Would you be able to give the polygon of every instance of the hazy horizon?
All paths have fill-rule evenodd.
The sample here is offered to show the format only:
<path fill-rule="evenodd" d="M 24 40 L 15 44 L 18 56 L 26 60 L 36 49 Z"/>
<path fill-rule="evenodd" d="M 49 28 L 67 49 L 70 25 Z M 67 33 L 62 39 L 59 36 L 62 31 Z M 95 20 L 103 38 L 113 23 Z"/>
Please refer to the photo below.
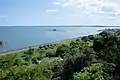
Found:
<path fill-rule="evenodd" d="M 0 27 L 34 27 L 32 26 L 37 27 L 120 27 L 120 25 L 0 25 Z"/>

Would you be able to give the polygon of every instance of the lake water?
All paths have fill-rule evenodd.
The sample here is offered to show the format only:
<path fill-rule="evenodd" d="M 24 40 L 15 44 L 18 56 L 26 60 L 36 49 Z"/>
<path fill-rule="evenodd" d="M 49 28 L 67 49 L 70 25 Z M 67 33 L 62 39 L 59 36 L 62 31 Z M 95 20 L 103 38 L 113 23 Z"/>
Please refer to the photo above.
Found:
<path fill-rule="evenodd" d="M 13 27 L 5 26 L 7 27 L 3 26 L 5 27 L 0 27 L 0 41 L 4 41 L 2 42 L 6 43 L 2 46 L 0 46 L 0 50 L 1 49 L 0 51 L 5 51 L 16 49 L 23 48 L 25 47 L 37 45 L 47 43 L 58 41 L 66 39 L 78 37 L 90 34 L 94 34 L 97 33 L 97 30 L 106 28 L 104 27 L 105 28 L 101 27 L 33 27 L 35 26 L 31 27 Z M 56 31 L 52 31 L 53 28 L 54 30 L 54 28 L 58 30 Z"/>

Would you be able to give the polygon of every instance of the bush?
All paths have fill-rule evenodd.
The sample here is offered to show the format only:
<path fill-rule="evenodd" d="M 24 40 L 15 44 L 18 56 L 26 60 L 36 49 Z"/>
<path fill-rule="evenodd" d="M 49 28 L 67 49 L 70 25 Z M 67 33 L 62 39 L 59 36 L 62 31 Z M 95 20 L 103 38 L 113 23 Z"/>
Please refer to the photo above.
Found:
<path fill-rule="evenodd" d="M 101 64 L 97 63 L 96 64 L 92 64 L 91 66 L 83 68 L 82 70 L 74 75 L 74 80 L 104 80 L 103 76 L 102 75 L 103 73 L 101 69 Z"/>

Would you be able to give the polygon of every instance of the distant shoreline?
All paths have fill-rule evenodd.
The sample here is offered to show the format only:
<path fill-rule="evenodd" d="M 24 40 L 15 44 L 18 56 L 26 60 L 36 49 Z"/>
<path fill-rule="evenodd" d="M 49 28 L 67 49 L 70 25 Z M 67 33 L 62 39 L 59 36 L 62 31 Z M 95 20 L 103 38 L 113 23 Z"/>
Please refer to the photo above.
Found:
<path fill-rule="evenodd" d="M 32 48 L 37 48 L 39 46 L 29 46 L 27 47 L 16 49 L 6 51 L 0 52 L 0 55 L 3 55 L 15 53 L 19 52 L 26 51 L 31 47 Z"/>
<path fill-rule="evenodd" d="M 7 26 L 4 25 L 2 26 L 0 26 L 1 27 L 120 27 L 119 25 L 113 26 L 115 25 L 109 25 L 105 26 L 101 25 L 90 25 L 92 26 L 88 25 L 35 25 L 27 26 L 19 25 L 21 26 L 15 25 L 17 26 L 13 25 L 5 25 Z"/>

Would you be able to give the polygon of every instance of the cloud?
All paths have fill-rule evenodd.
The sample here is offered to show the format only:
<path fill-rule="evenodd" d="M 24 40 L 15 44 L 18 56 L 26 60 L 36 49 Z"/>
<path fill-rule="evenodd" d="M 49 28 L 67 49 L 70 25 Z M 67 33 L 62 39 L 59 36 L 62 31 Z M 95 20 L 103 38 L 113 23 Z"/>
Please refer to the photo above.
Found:
<path fill-rule="evenodd" d="M 84 10 L 82 11 L 84 12 L 88 15 L 95 14 L 103 15 L 116 16 L 120 16 L 120 9 L 117 3 L 111 0 L 56 0 L 58 1 L 53 3 L 56 4 L 60 3 L 59 4 L 58 6 L 60 6 L 62 8 L 71 8 L 72 7 L 71 11 L 73 8 L 74 8 L 78 10 L 80 13 L 80 9 Z"/>
<path fill-rule="evenodd" d="M 53 2 L 54 5 L 60 5 L 60 2 Z"/>
<path fill-rule="evenodd" d="M 59 10 L 57 9 L 50 9 L 46 10 L 46 12 L 57 12 Z"/>

